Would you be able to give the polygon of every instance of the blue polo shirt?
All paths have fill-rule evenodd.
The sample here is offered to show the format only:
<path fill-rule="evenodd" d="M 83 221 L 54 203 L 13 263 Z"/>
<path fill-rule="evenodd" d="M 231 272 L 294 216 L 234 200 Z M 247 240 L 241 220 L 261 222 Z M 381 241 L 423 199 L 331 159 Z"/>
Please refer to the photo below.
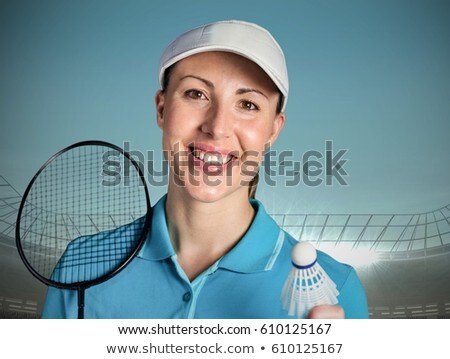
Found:
<path fill-rule="evenodd" d="M 280 297 L 283 285 L 292 266 L 290 258 L 292 246 L 298 242 L 287 233 L 283 231 L 265 211 L 263 206 L 257 199 L 251 202 L 256 211 L 256 215 L 248 231 L 233 249 L 191 282 L 177 262 L 177 256 L 173 248 L 169 237 L 165 212 L 165 196 L 154 207 L 151 232 L 139 253 L 122 271 L 107 281 L 89 288 L 85 291 L 85 318 L 275 318 L 284 319 L 291 318 L 282 307 Z M 337 262 L 325 253 L 318 251 L 318 261 L 337 286 L 339 292 L 338 301 L 344 309 L 346 318 L 368 318 L 368 310 L 365 292 L 355 271 L 351 266 Z M 42 314 L 42 318 L 77 318 L 77 292 L 49 287 Z"/>

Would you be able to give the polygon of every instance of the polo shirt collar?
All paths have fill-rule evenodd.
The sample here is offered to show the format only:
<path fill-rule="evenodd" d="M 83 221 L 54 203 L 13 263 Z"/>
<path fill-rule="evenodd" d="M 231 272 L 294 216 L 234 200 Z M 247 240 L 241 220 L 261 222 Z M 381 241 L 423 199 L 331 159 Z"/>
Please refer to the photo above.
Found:
<path fill-rule="evenodd" d="M 255 210 L 256 214 L 250 227 L 244 236 L 233 249 L 218 261 L 218 267 L 241 273 L 251 273 L 264 271 L 270 269 L 280 250 L 284 239 L 284 233 L 270 216 L 266 212 L 261 202 L 252 198 L 251 203 Z M 152 226 L 149 237 L 144 244 L 138 255 L 139 257 L 149 260 L 162 260 L 176 254 L 171 243 L 168 231 L 165 210 L 166 194 L 156 204 L 153 208 Z"/>
<path fill-rule="evenodd" d="M 175 252 L 171 243 L 168 231 L 167 222 L 165 212 L 166 195 L 164 195 L 156 204 L 153 208 L 151 230 L 143 246 L 137 256 L 149 260 L 161 260 L 173 256 Z"/>
<path fill-rule="evenodd" d="M 245 273 L 254 273 L 269 270 L 273 264 L 278 255 L 284 240 L 284 233 L 270 216 L 266 212 L 261 202 L 252 198 L 251 203 L 255 210 L 256 214 L 250 227 L 243 237 L 232 250 L 223 257 L 219 264 L 219 267 L 238 272 Z"/>

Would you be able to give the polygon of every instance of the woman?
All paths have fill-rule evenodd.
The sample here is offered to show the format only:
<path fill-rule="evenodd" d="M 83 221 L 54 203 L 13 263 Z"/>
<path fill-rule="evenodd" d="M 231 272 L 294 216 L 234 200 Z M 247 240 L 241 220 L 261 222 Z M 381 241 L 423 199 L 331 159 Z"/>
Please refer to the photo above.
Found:
<path fill-rule="evenodd" d="M 290 254 L 295 240 L 279 228 L 266 213 L 261 203 L 251 198 L 257 181 L 257 172 L 264 150 L 275 142 L 285 122 L 284 110 L 288 94 L 288 79 L 284 56 L 278 44 L 266 30 L 254 24 L 238 21 L 225 21 L 202 26 L 183 34 L 170 44 L 161 58 L 159 76 L 162 88 L 156 95 L 157 124 L 162 129 L 163 145 L 170 167 L 168 193 L 155 205 L 150 236 L 137 256 L 124 270 L 110 280 L 87 290 L 85 316 L 111 318 L 288 318 L 287 312 L 281 308 L 280 293 L 291 267 Z M 335 261 L 319 251 L 318 261 L 334 281 L 340 291 L 339 306 L 322 306 L 314 308 L 309 316 L 313 318 L 364 318 L 368 316 L 364 290 L 353 268 Z M 77 317 L 76 293 L 50 288 L 43 313 L 43 317 Z"/>

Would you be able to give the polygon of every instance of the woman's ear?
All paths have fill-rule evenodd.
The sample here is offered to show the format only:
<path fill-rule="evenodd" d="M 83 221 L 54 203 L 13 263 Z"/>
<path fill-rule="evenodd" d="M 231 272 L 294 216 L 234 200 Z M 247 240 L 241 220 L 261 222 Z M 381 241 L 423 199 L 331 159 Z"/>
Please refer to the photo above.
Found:
<path fill-rule="evenodd" d="M 275 142 L 278 137 L 279 134 L 284 126 L 285 122 L 285 116 L 283 112 L 279 112 L 281 113 L 277 114 L 273 124 L 272 132 L 270 137 L 269 138 L 269 146 L 272 146 Z"/>
<path fill-rule="evenodd" d="M 155 100 L 157 115 L 157 122 L 158 126 L 162 129 L 164 124 L 164 109 L 165 95 L 163 91 L 159 89 L 155 96 Z"/>

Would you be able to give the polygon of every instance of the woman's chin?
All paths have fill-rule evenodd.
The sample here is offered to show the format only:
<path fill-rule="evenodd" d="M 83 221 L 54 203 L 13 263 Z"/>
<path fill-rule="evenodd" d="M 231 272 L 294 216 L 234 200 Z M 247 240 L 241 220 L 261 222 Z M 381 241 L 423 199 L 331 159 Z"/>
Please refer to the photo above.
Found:
<path fill-rule="evenodd" d="M 205 181 L 199 181 L 186 183 L 182 186 L 178 186 L 178 191 L 182 193 L 184 197 L 185 196 L 189 197 L 197 201 L 207 203 L 211 203 L 219 201 L 232 195 L 237 195 L 242 192 L 243 196 L 246 196 L 248 192 L 247 188 L 242 187 L 237 184 L 228 184 L 218 180 L 211 179 L 207 184 Z"/>

